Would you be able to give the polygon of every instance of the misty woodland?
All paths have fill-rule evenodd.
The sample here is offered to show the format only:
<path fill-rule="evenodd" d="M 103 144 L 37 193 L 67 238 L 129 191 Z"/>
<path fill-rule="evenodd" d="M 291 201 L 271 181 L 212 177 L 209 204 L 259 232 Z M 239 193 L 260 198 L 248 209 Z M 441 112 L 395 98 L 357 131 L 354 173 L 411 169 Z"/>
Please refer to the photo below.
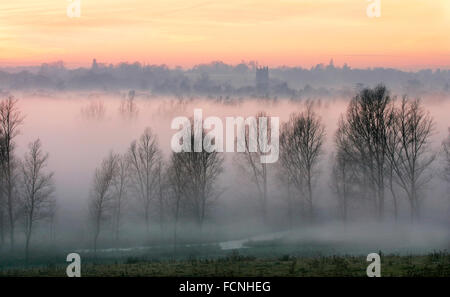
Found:
<path fill-rule="evenodd" d="M 399 221 L 405 224 L 420 224 L 430 193 L 430 183 L 450 186 L 450 135 L 437 143 L 433 142 L 437 127 L 423 100 L 394 95 L 382 84 L 372 87 L 358 87 L 346 101 L 347 106 L 331 130 L 327 129 L 320 114 L 320 107 L 314 99 L 299 100 L 300 104 L 291 109 L 289 118 L 280 123 L 280 149 L 278 163 L 268 164 L 259 162 L 262 153 L 249 150 L 252 134 L 245 130 L 245 151 L 228 155 L 217 152 L 174 152 L 163 149 L 156 128 L 149 126 L 124 150 L 104 152 L 104 159 L 96 161 L 96 169 L 88 174 L 91 180 L 83 212 L 77 216 L 80 221 L 70 223 L 82 226 L 83 236 L 77 233 L 70 249 L 87 248 L 95 253 L 99 248 L 135 245 L 163 245 L 176 252 L 179 245 L 190 243 L 201 243 L 212 240 L 210 225 L 218 213 L 231 223 L 235 215 L 232 208 L 217 210 L 229 188 L 223 186 L 222 179 L 231 168 L 237 168 L 255 210 L 256 225 L 262 230 L 281 230 L 300 229 L 318 225 L 332 214 L 332 219 L 347 224 L 363 218 L 394 226 Z M 19 155 L 16 141 L 27 118 L 19 107 L 19 103 L 28 99 L 9 95 L 0 102 L 0 239 L 1 251 L 22 253 L 27 261 L 33 254 L 33 242 L 40 242 L 39 237 L 49 238 L 46 244 L 68 247 L 64 240 L 69 237 L 57 223 L 65 220 L 57 213 L 64 202 L 58 200 L 56 175 L 48 165 L 53 155 L 46 153 L 46 143 L 39 139 L 39 134 L 30 142 L 23 155 Z M 129 121 L 140 115 L 134 89 L 128 92 L 120 102 L 118 112 Z M 94 124 L 106 111 L 102 101 L 90 100 L 80 113 Z M 325 208 L 316 204 L 323 194 L 320 188 L 327 188 L 334 202 Z M 268 111 L 254 111 L 255 118 L 275 116 Z M 249 201 L 242 196 L 234 202 L 237 208 Z M 442 208 L 449 208 L 449 197 L 442 197 Z M 225 234 L 214 239 L 233 237 Z M 194 142 L 194 134 L 186 137 Z M 274 101 L 266 97 L 261 102 Z"/>

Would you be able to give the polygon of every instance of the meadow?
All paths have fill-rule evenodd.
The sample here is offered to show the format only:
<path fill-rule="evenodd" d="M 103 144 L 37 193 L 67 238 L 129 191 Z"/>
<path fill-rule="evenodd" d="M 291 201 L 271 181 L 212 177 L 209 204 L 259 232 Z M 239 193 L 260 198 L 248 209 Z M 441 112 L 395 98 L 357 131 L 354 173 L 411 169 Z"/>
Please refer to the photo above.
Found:
<path fill-rule="evenodd" d="M 129 257 L 123 262 L 118 262 L 107 264 L 101 264 L 89 263 L 82 266 L 82 276 L 87 277 L 365 277 L 368 263 L 364 256 L 336 256 L 296 257 L 285 255 L 275 258 L 259 258 L 241 255 L 237 252 L 232 252 L 227 256 L 214 259 L 200 259 L 194 258 L 182 260 L 151 260 L 143 258 Z M 436 252 L 425 255 L 404 256 L 391 254 L 382 256 L 381 267 L 381 275 L 385 277 L 450 277 L 450 254 L 446 252 Z M 5 270 L 0 271 L 0 276 L 24 277 L 65 277 L 66 265 L 49 265 L 39 267 Z"/>

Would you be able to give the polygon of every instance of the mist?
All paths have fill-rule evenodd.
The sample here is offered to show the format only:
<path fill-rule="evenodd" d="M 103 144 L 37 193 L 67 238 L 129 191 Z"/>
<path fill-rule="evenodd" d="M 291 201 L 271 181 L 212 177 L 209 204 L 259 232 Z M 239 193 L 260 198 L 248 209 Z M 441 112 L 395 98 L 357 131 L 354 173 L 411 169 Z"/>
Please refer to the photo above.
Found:
<path fill-rule="evenodd" d="M 442 143 L 448 135 L 450 102 L 448 96 L 436 96 L 426 95 L 420 99 L 435 122 L 435 131 L 431 137 L 431 148 L 438 156 L 432 166 L 433 178 L 422 190 L 423 198 L 420 221 L 411 222 L 409 205 L 403 194 L 399 193 L 398 218 L 394 221 L 392 201 L 386 194 L 385 216 L 382 222 L 377 221 L 370 208 L 358 204 L 349 209 L 348 220 L 344 223 L 340 218 L 337 199 L 331 188 L 332 157 L 335 153 L 334 139 L 339 119 L 346 111 L 351 97 L 338 97 L 312 100 L 313 108 L 323 124 L 325 133 L 323 153 L 317 167 L 317 178 L 314 183 L 314 202 L 315 222 L 309 222 L 298 208 L 296 197 L 288 204 L 286 186 L 279 182 L 279 163 L 267 165 L 267 221 L 262 221 L 258 190 L 251 175 L 241 168 L 242 162 L 237 153 L 223 153 L 223 169 L 215 184 L 218 194 L 213 200 L 201 229 L 188 217 L 181 217 L 177 229 L 179 245 L 219 244 L 223 250 L 245 247 L 246 243 L 283 243 L 295 245 L 294 251 L 298 253 L 362 253 L 372 250 L 408 253 L 447 249 L 450 245 L 450 205 L 449 186 L 441 177 L 442 168 L 441 155 Z M 55 196 L 57 209 L 51 233 L 47 221 L 38 223 L 32 240 L 35 251 L 46 248 L 91 252 L 93 235 L 89 212 L 89 201 L 94 175 L 102 160 L 110 153 L 125 154 L 134 140 L 138 140 L 146 128 L 151 128 L 161 149 L 163 162 L 168 164 L 171 155 L 170 142 L 175 130 L 170 129 L 172 119 L 178 116 L 192 117 L 195 108 L 202 108 L 204 117 L 215 116 L 224 120 L 228 116 L 254 116 L 260 112 L 280 118 L 280 124 L 288 121 L 291 113 L 305 111 L 307 100 L 285 98 L 269 99 L 245 98 L 225 101 L 202 97 L 187 99 L 170 96 L 143 97 L 136 92 L 132 114 L 123 113 L 123 102 L 130 96 L 130 92 L 48 91 L 43 94 L 28 91 L 14 93 L 24 120 L 16 140 L 16 156 L 23 157 L 30 143 L 39 137 L 44 151 L 49 153 L 48 171 L 54 172 Z M 166 208 L 163 225 L 160 227 L 158 208 L 151 203 L 149 229 L 146 228 L 141 207 L 136 198 L 130 193 L 124 206 L 119 241 L 115 237 L 109 218 L 105 219 L 99 238 L 98 251 L 113 251 L 125 253 L 132 250 L 157 247 L 172 251 L 173 212 L 170 207 Z M 24 238 L 21 229 L 17 228 L 16 250 L 20 250 Z M 6 241 L 1 250 L 8 251 Z"/>

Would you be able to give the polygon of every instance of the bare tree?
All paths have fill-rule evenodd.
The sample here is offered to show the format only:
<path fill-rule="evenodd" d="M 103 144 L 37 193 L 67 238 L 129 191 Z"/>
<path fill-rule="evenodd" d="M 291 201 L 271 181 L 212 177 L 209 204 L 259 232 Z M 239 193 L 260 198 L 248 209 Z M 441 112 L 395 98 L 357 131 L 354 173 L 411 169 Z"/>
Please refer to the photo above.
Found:
<path fill-rule="evenodd" d="M 128 151 L 128 160 L 130 164 L 130 171 L 131 185 L 135 192 L 142 206 L 147 232 L 149 231 L 151 203 L 157 194 L 158 170 L 159 169 L 158 165 L 161 159 L 161 154 L 156 137 L 153 133 L 150 128 L 146 128 L 144 133 L 140 138 L 138 142 L 132 142 Z"/>
<path fill-rule="evenodd" d="M 395 173 L 397 183 L 403 189 L 407 196 L 411 209 L 411 216 L 412 220 L 418 220 L 420 213 L 420 206 L 421 200 L 420 191 L 426 183 L 430 182 L 432 175 L 427 171 L 435 158 L 435 154 L 431 153 L 430 148 L 430 137 L 433 132 L 434 122 L 430 115 L 424 111 L 419 100 L 413 100 L 411 101 L 404 97 L 399 108 L 394 109 L 390 117 L 387 141 L 387 145 L 389 164 Z"/>
<path fill-rule="evenodd" d="M 398 181 L 396 180 L 396 176 L 395 172 L 394 167 L 390 161 L 387 165 L 387 174 L 389 189 L 391 194 L 394 210 L 394 218 L 396 222 L 398 220 L 399 206 L 399 202 L 398 198 L 397 189 Z"/>
<path fill-rule="evenodd" d="M 331 176 L 331 187 L 338 199 L 339 212 L 344 222 L 348 221 L 350 213 L 351 204 L 356 200 L 353 198 L 364 196 L 366 189 L 367 182 L 365 172 L 359 164 L 359 158 L 355 157 L 357 153 L 353 144 L 348 138 L 348 134 L 346 130 L 345 120 L 342 116 L 339 121 L 338 128 L 335 134 L 334 141 L 336 148 L 336 152 L 333 156 L 333 162 Z"/>
<path fill-rule="evenodd" d="M 5 232 L 6 227 L 5 225 L 6 223 L 5 218 L 6 220 L 5 213 L 7 208 L 6 207 L 6 201 L 3 189 L 3 183 L 4 179 L 3 174 L 3 170 L 0 170 L 0 251 L 3 247 L 5 242 Z M 0 145 L 0 166 L 4 167 L 3 166 L 4 161 L 3 158 L 3 149 Z M 0 143 L 3 143 L 3 140 L 0 140 Z M 4 135 L 0 135 L 1 138 Z"/>
<path fill-rule="evenodd" d="M 118 242 L 120 238 L 120 231 L 122 223 L 122 218 L 125 204 L 128 198 L 129 178 L 129 163 L 126 156 L 117 156 L 116 165 L 116 171 L 113 178 L 113 199 L 112 203 L 113 215 L 113 224 L 114 234 L 116 242 Z"/>
<path fill-rule="evenodd" d="M 167 172 L 168 196 L 170 199 L 174 217 L 174 226 L 173 241 L 175 251 L 177 246 L 177 238 L 178 224 L 179 220 L 182 215 L 191 216 L 201 231 L 205 219 L 212 204 L 219 196 L 220 192 L 217 188 L 216 181 L 223 169 L 223 159 L 220 153 L 203 148 L 200 152 L 190 151 L 173 152 L 171 156 Z M 183 140 L 187 139 L 193 148 L 195 142 L 194 131 L 188 128 L 185 133 Z M 204 143 L 213 143 L 214 139 L 205 140 L 210 136 L 206 135 Z M 198 135 L 203 135 L 206 131 L 200 130 Z"/>
<path fill-rule="evenodd" d="M 5 242 L 6 222 L 6 212 L 7 208 L 6 205 L 6 201 L 3 189 L 3 180 L 2 171 L 0 171 L 0 251 L 3 247 Z M 4 162 L 1 159 L 0 162 Z M 1 158 L 1 153 L 0 156 Z"/>
<path fill-rule="evenodd" d="M 392 148 L 389 148 L 389 146 L 395 145 L 396 138 L 391 137 L 396 133 L 391 133 L 394 131 L 392 127 L 390 127 L 396 119 L 396 111 L 395 100 L 393 100 L 386 112 L 388 113 L 388 134 L 386 143 L 387 147 L 388 161 L 386 165 L 386 177 L 388 181 L 388 186 L 392 199 L 394 211 L 394 218 L 397 223 L 399 211 L 399 203 L 397 190 L 398 188 L 398 182 L 394 166 L 392 162 L 393 158 L 392 152 Z"/>
<path fill-rule="evenodd" d="M 374 88 L 364 88 L 352 99 L 347 110 L 346 117 L 339 122 L 339 128 L 346 143 L 345 150 L 343 151 L 348 159 L 357 164 L 358 168 L 360 186 L 370 195 L 374 205 L 378 219 L 382 218 L 384 214 L 385 190 L 385 180 L 387 157 L 386 141 L 388 126 L 388 111 L 392 100 L 386 87 L 382 85 L 379 85 Z"/>
<path fill-rule="evenodd" d="M 306 111 L 301 113 L 293 113 L 288 122 L 283 125 L 280 141 L 281 151 L 280 156 L 281 163 L 288 174 L 290 179 L 300 192 L 306 194 L 301 197 L 304 201 L 307 208 L 308 217 L 311 221 L 314 215 L 313 206 L 313 187 L 315 179 L 317 175 L 317 168 L 322 152 L 322 148 L 325 136 L 325 130 L 320 118 L 315 114 L 311 101 L 306 104 Z"/>
<path fill-rule="evenodd" d="M 446 140 L 445 139 L 442 145 L 443 149 L 443 160 L 444 164 L 443 166 L 442 177 L 447 183 L 448 190 L 450 187 L 450 138 L 450 127 L 448 130 L 449 134 Z M 450 192 L 450 191 L 448 191 L 446 192 Z M 447 197 L 450 198 L 450 196 Z"/>
<path fill-rule="evenodd" d="M 262 215 L 263 224 L 267 224 L 267 211 L 268 189 L 268 167 L 266 163 L 260 161 L 263 154 L 262 150 L 255 149 L 251 147 L 261 148 L 261 145 L 266 145 L 266 143 L 261 142 L 258 133 L 260 126 L 260 119 L 266 118 L 270 121 L 266 113 L 260 112 L 255 117 L 250 119 L 256 121 L 252 124 L 245 128 L 245 152 L 242 154 L 238 154 L 236 160 L 241 169 L 250 176 L 257 189 L 259 195 L 258 196 L 259 205 Z M 271 126 L 269 122 L 267 124 L 267 134 L 271 136 Z"/>
<path fill-rule="evenodd" d="M 450 183 L 450 127 L 449 129 L 449 134 L 447 138 L 443 143 L 443 149 L 444 165 L 443 176 L 444 180 Z"/>
<path fill-rule="evenodd" d="M 135 90 L 130 90 L 127 96 L 121 102 L 119 108 L 119 113 L 125 118 L 131 119 L 137 116 L 139 111 L 136 105 L 135 100 Z"/>
<path fill-rule="evenodd" d="M 337 150 L 336 154 L 333 157 L 333 163 L 331 181 L 331 186 L 338 199 L 339 212 L 345 224 L 348 220 L 349 214 L 350 200 L 355 194 L 355 190 L 354 188 L 357 183 L 357 169 L 353 161 L 348 155 L 348 144 L 345 138 L 345 136 L 342 130 L 338 129 L 335 135 L 335 143 Z"/>
<path fill-rule="evenodd" d="M 17 208 L 16 202 L 17 198 L 16 193 L 16 184 L 18 172 L 18 163 L 14 155 L 15 148 L 14 139 L 19 133 L 19 127 L 23 122 L 23 117 L 17 107 L 18 100 L 11 96 L 0 102 L 0 167 L 2 180 L 1 181 L 1 193 L 4 198 L 4 204 L 9 225 L 9 233 L 11 249 L 14 247 L 14 236 Z"/>
<path fill-rule="evenodd" d="M 113 181 L 117 170 L 117 155 L 110 153 L 108 157 L 103 160 L 99 168 L 96 169 L 90 194 L 90 204 L 89 206 L 90 214 L 94 227 L 94 253 L 96 253 L 98 240 L 102 228 L 102 224 L 110 215 L 111 210 L 114 197 L 114 192 L 112 188 Z"/>
<path fill-rule="evenodd" d="M 186 207 L 190 212 L 201 231 L 205 219 L 212 203 L 219 197 L 220 193 L 217 187 L 216 181 L 223 170 L 223 158 L 220 152 L 214 151 L 210 151 L 204 148 L 199 152 L 191 151 L 178 153 L 179 163 L 185 176 L 189 178 L 186 184 Z M 213 143 L 213 139 L 207 140 L 208 136 L 203 130 L 198 132 L 200 135 L 204 135 L 204 143 Z M 194 131 L 191 131 L 191 147 L 194 147 Z"/>
<path fill-rule="evenodd" d="M 4 213 L 5 205 L 3 197 L 3 195 L 0 195 L 0 251 L 3 246 L 4 246 L 5 236 L 5 217 Z"/>
<path fill-rule="evenodd" d="M 164 168 L 164 164 L 162 159 L 160 159 L 156 168 L 157 180 L 156 187 L 157 187 L 156 191 L 158 208 L 158 219 L 160 227 L 161 236 L 163 236 L 164 232 L 165 215 L 166 209 L 165 211 L 166 199 L 166 192 L 167 188 L 166 173 Z"/>
<path fill-rule="evenodd" d="M 173 152 L 171 156 L 170 163 L 167 171 L 169 196 L 172 203 L 173 212 L 174 218 L 174 224 L 173 239 L 174 251 L 177 247 L 177 238 L 178 224 L 180 216 L 182 205 L 186 198 L 186 189 L 189 178 L 186 173 L 186 169 L 184 165 L 183 154 Z"/>
<path fill-rule="evenodd" d="M 25 234 L 26 238 L 25 249 L 26 260 L 28 261 L 29 257 L 29 253 L 30 243 L 34 227 L 37 222 L 50 216 L 52 207 L 54 203 L 54 198 L 52 195 L 54 191 L 53 173 L 46 173 L 46 169 L 48 162 L 48 153 L 43 153 L 41 141 L 39 139 L 29 144 L 29 152 L 25 155 L 24 160 L 21 165 L 22 180 L 21 191 L 21 205 L 23 213 L 23 217 L 25 228 Z"/>
<path fill-rule="evenodd" d="M 220 194 L 216 187 L 217 187 L 216 182 L 218 177 L 223 170 L 223 159 L 220 153 L 203 151 L 198 153 L 197 152 L 185 153 L 186 161 L 185 166 L 187 166 L 186 170 L 191 179 L 189 184 L 188 182 L 189 206 L 201 231 L 205 219 L 212 203 L 217 199 Z"/>
<path fill-rule="evenodd" d="M 295 199 L 296 197 L 295 188 L 294 190 L 293 182 L 290 180 L 288 172 L 285 171 L 285 167 L 281 166 L 279 161 L 277 168 L 276 178 L 278 187 L 280 188 L 280 192 L 282 196 L 282 198 L 286 204 L 286 210 L 287 218 L 289 229 L 292 229 L 294 222 L 294 212 L 296 208 L 296 204 L 295 202 L 299 199 Z"/>
<path fill-rule="evenodd" d="M 85 107 L 81 108 L 81 115 L 88 120 L 100 120 L 104 118 L 106 114 L 106 107 L 103 101 L 101 100 L 91 100 Z"/>
<path fill-rule="evenodd" d="M 49 215 L 48 216 L 49 232 L 49 236 L 52 243 L 54 243 L 54 242 L 56 238 L 56 226 L 57 220 L 58 206 L 59 206 L 56 200 L 57 199 L 54 199 L 48 208 Z"/>

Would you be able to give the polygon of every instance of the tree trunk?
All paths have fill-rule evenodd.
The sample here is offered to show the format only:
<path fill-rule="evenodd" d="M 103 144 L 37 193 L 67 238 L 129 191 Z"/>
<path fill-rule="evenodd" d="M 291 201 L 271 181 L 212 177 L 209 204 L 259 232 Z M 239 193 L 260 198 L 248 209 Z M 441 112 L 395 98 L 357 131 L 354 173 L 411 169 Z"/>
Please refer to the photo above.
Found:
<path fill-rule="evenodd" d="M 26 240 L 25 251 L 26 263 L 28 263 L 29 257 L 29 250 L 30 242 L 32 231 L 33 224 L 34 208 L 34 203 L 32 203 L 31 209 L 29 214 L 28 215 L 28 220 L 26 228 Z"/>
<path fill-rule="evenodd" d="M 99 230 L 96 230 L 95 234 L 94 235 L 94 261 L 96 260 L 97 256 L 97 245 L 99 234 Z"/>
<path fill-rule="evenodd" d="M 53 224 L 55 224 L 54 220 L 55 222 L 54 214 L 53 214 L 50 221 L 50 237 L 52 244 L 54 244 L 55 238 L 55 225 Z"/>
<path fill-rule="evenodd" d="M 410 201 L 411 211 L 411 221 L 414 222 L 418 222 L 419 220 L 419 208 L 418 197 L 415 185 L 413 183 L 410 187 L 410 197 L 408 197 Z"/>
<path fill-rule="evenodd" d="M 289 230 L 292 230 L 293 226 L 293 222 L 292 217 L 293 217 L 292 210 L 293 206 L 292 204 L 292 200 L 290 188 L 290 184 L 288 182 L 287 186 L 287 190 L 288 208 L 287 212 L 288 218 L 288 222 Z"/>
<path fill-rule="evenodd" d="M 119 232 L 120 226 L 120 205 L 119 207 L 116 215 L 115 230 L 115 237 L 116 243 L 119 243 L 119 236 L 120 230 Z"/>
<path fill-rule="evenodd" d="M 159 220 L 161 239 L 163 239 L 164 233 L 164 213 L 163 215 L 164 209 L 163 202 L 161 198 L 160 197 L 159 214 Z"/>
<path fill-rule="evenodd" d="M 312 223 L 314 220 L 313 201 L 312 184 L 312 182 L 311 171 L 312 170 L 308 169 L 307 183 L 308 195 L 308 211 L 309 221 Z"/>
<path fill-rule="evenodd" d="M 159 164 L 158 176 L 158 180 L 159 208 L 159 223 L 160 227 L 161 237 L 162 238 L 164 234 L 164 205 L 162 188 L 161 177 L 161 164 Z"/>
<path fill-rule="evenodd" d="M 4 215 L 3 210 L 0 205 L 0 251 L 4 244 Z"/>
<path fill-rule="evenodd" d="M 97 231 L 94 236 L 94 258 L 96 258 L 97 252 L 97 243 L 99 234 Z"/>
<path fill-rule="evenodd" d="M 343 208 L 342 213 L 343 211 L 343 218 L 344 226 L 347 222 L 347 180 L 345 164 L 342 167 L 342 174 L 343 180 L 342 178 L 343 183 L 343 187 L 342 192 L 343 196 L 342 198 Z"/>
<path fill-rule="evenodd" d="M 148 237 L 149 234 L 149 230 L 150 232 L 149 227 L 149 206 L 147 205 L 145 209 L 145 217 L 146 231 Z"/>
<path fill-rule="evenodd" d="M 378 180 L 379 180 L 377 187 L 378 185 L 377 197 L 378 195 L 378 217 L 379 221 L 382 221 L 384 217 L 384 194 L 384 172 L 380 169 Z"/>
<path fill-rule="evenodd" d="M 14 248 L 14 223 L 13 210 L 13 206 L 12 197 L 10 189 L 8 189 L 8 211 L 9 223 L 10 247 L 12 252 Z"/>
<path fill-rule="evenodd" d="M 391 193 L 393 199 L 394 209 L 394 214 L 395 222 L 399 221 L 398 220 L 398 210 L 397 195 L 396 195 L 393 183 L 393 174 L 391 170 L 389 178 L 389 185 Z"/>
<path fill-rule="evenodd" d="M 177 227 L 178 223 L 179 209 L 179 198 L 177 198 L 175 213 L 174 231 L 174 243 L 173 241 L 174 247 L 174 252 L 176 252 L 177 244 Z"/>
<path fill-rule="evenodd" d="M 411 222 L 414 223 L 415 221 L 415 207 L 414 203 L 415 204 L 413 200 L 410 200 L 410 204 L 411 210 L 410 208 L 411 214 Z"/>
<path fill-rule="evenodd" d="M 28 230 L 26 236 L 25 254 L 25 256 L 27 265 L 29 261 L 29 250 L 31 235 L 31 230 Z"/>
<path fill-rule="evenodd" d="M 267 208 L 267 173 L 266 164 L 264 164 L 262 165 L 263 169 L 263 200 L 262 204 L 263 210 L 262 208 L 263 216 L 263 223 L 266 227 L 268 225 Z"/>
<path fill-rule="evenodd" d="M 199 216 L 198 221 L 199 226 L 199 230 L 202 231 L 203 227 L 203 224 L 205 215 L 206 203 L 205 191 L 206 190 L 202 189 L 201 196 L 201 207 Z"/>
<path fill-rule="evenodd" d="M 100 227 L 101 221 L 100 223 L 101 217 L 101 212 L 97 215 L 96 222 L 94 237 L 94 259 L 96 259 L 97 253 L 97 244 L 101 226 Z"/>

